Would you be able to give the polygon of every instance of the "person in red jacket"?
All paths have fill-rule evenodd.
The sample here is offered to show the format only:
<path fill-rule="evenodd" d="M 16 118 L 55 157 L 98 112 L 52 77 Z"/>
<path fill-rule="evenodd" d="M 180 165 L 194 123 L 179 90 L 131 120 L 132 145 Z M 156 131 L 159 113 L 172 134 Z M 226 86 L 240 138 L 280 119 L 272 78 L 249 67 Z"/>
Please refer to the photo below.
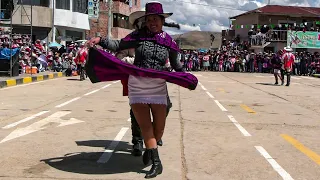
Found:
<path fill-rule="evenodd" d="M 293 51 L 291 47 L 286 47 L 284 48 L 285 52 L 282 56 L 282 61 L 283 63 L 282 68 L 287 76 L 287 82 L 286 86 L 290 86 L 291 74 L 293 66 L 294 60 L 295 62 L 295 57 L 293 53 L 291 52 Z M 284 80 L 284 72 L 282 75 L 282 79 Z"/>
<path fill-rule="evenodd" d="M 83 81 L 85 79 L 84 68 L 86 60 L 88 55 L 88 51 L 87 46 L 86 48 L 84 44 L 81 44 L 80 47 L 81 48 L 77 51 L 76 56 L 74 60 L 77 65 L 78 74 L 80 75 L 80 81 Z"/>

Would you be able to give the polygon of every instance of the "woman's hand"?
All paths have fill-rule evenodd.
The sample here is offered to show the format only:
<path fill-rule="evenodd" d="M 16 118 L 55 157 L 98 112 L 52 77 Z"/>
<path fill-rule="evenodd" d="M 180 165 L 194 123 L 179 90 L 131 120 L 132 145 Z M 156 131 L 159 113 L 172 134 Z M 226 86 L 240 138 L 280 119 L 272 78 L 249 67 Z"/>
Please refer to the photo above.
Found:
<path fill-rule="evenodd" d="M 95 45 L 99 44 L 99 43 L 101 39 L 100 37 L 97 37 L 93 38 L 87 41 L 85 45 L 90 48 L 91 47 L 95 46 Z"/>

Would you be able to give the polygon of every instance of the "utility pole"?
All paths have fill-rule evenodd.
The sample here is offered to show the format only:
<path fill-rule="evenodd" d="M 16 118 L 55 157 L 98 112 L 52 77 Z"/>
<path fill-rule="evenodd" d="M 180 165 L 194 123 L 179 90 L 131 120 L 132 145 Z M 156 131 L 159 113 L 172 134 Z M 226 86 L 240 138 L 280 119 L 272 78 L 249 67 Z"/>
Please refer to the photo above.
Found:
<path fill-rule="evenodd" d="M 111 33 L 112 19 L 113 15 L 112 17 L 112 3 L 113 5 L 112 0 L 108 0 L 108 36 L 107 36 L 109 40 L 111 37 Z"/>
<path fill-rule="evenodd" d="M 54 25 L 55 20 L 54 22 L 55 12 L 55 0 L 52 0 L 52 43 L 56 41 L 55 39 L 56 29 Z"/>
<path fill-rule="evenodd" d="M 268 5 L 270 5 L 270 1 L 272 0 L 268 0 Z"/>

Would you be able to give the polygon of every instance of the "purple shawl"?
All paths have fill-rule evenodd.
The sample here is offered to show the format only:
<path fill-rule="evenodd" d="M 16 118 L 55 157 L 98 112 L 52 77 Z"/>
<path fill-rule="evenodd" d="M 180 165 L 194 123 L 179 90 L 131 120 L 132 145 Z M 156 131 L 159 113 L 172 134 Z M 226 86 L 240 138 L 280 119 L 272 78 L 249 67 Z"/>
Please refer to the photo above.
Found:
<path fill-rule="evenodd" d="M 193 75 L 189 73 L 181 72 L 175 72 L 159 71 L 151 69 L 145 69 L 139 68 L 135 66 L 124 62 L 118 59 L 111 54 L 94 48 L 90 48 L 89 53 L 88 59 L 85 68 L 86 72 L 92 83 L 102 82 L 107 81 L 124 80 L 128 80 L 129 75 L 144 77 L 157 78 L 165 79 L 166 81 L 192 90 L 196 89 L 198 83 L 198 79 Z"/>
<path fill-rule="evenodd" d="M 160 33 L 153 35 L 150 33 L 146 33 L 149 35 L 147 36 L 140 36 L 142 35 L 138 32 L 140 31 L 134 31 L 128 35 L 124 38 L 121 40 L 126 41 L 154 41 L 158 44 L 179 52 L 180 50 L 180 49 L 174 39 L 167 33 L 163 31 Z"/>

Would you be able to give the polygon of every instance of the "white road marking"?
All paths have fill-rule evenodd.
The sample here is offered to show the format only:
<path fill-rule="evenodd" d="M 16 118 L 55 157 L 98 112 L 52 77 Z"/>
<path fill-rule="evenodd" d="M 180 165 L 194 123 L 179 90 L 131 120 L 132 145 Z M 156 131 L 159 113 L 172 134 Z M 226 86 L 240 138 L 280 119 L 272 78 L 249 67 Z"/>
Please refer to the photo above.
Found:
<path fill-rule="evenodd" d="M 193 74 L 195 76 L 199 77 L 203 76 L 200 74 L 196 74 L 190 73 Z"/>
<path fill-rule="evenodd" d="M 207 95 L 211 98 L 213 99 L 214 97 L 210 92 L 206 91 Z"/>
<path fill-rule="evenodd" d="M 1 128 L 5 129 L 8 129 L 16 126 L 20 124 L 31 120 L 48 112 L 50 111 L 43 111 L 41 112 L 36 114 L 21 120 L 14 123 L 8 125 L 4 127 Z"/>
<path fill-rule="evenodd" d="M 70 100 L 54 107 L 59 108 L 60 108 L 70 103 L 80 99 L 82 97 L 78 97 L 74 98 Z"/>
<path fill-rule="evenodd" d="M 221 110 L 225 112 L 226 111 L 228 110 L 222 106 L 218 100 L 214 100 L 215 102 Z"/>
<path fill-rule="evenodd" d="M 64 111 L 60 111 L 48 116 L 48 117 L 34 123 L 24 128 L 19 128 L 15 130 L 12 132 L 0 142 L 1 143 L 29 134 L 46 128 L 45 126 L 51 123 L 58 123 L 60 124 L 56 127 L 60 127 L 83 122 L 85 121 L 81 121 L 74 118 L 70 118 L 69 120 L 64 120 L 60 118 L 72 112 Z"/>
<path fill-rule="evenodd" d="M 199 84 L 204 91 L 208 91 L 207 90 L 199 81 Z"/>
<path fill-rule="evenodd" d="M 54 107 L 59 108 L 60 108 L 70 103 L 80 99 L 82 97 L 78 97 L 74 98 L 70 100 Z M 87 96 L 97 92 L 102 89 L 104 89 L 110 86 L 112 84 L 108 84 L 104 86 L 103 87 L 92 91 L 85 94 L 83 95 L 86 96 Z M 114 82 L 112 83 L 115 83 L 120 82 L 118 81 Z"/>
<path fill-rule="evenodd" d="M 129 117 L 127 121 L 130 122 L 131 121 L 131 117 L 130 119 Z"/>
<path fill-rule="evenodd" d="M 255 147 L 260 154 L 266 159 L 277 173 L 285 180 L 293 180 L 293 179 L 290 174 L 285 171 L 278 163 L 274 160 L 262 146 L 255 146 Z"/>
<path fill-rule="evenodd" d="M 51 79 L 43 81 L 35 82 L 33 82 L 25 84 L 17 85 L 9 87 L 0 88 L 0 91 L 14 88 L 23 87 L 35 84 L 40 84 L 41 83 L 57 80 L 62 78 L 57 78 L 55 79 Z"/>
<path fill-rule="evenodd" d="M 97 90 L 94 90 L 88 93 L 84 94 L 84 96 L 87 96 L 94 93 L 98 92 L 100 89 L 95 89 Z"/>
<path fill-rule="evenodd" d="M 230 120 L 231 121 L 232 121 L 234 125 L 238 128 L 243 135 L 249 137 L 247 136 L 251 136 L 251 134 L 246 131 L 245 128 L 242 127 L 232 115 L 228 115 L 228 117 Z"/>
<path fill-rule="evenodd" d="M 108 84 L 104 86 L 100 89 L 104 89 L 112 85 L 110 84 Z"/>
<path fill-rule="evenodd" d="M 125 127 L 123 127 L 112 142 L 107 149 L 106 149 L 97 162 L 100 163 L 107 163 L 111 157 L 114 151 L 121 140 L 129 128 Z"/>

